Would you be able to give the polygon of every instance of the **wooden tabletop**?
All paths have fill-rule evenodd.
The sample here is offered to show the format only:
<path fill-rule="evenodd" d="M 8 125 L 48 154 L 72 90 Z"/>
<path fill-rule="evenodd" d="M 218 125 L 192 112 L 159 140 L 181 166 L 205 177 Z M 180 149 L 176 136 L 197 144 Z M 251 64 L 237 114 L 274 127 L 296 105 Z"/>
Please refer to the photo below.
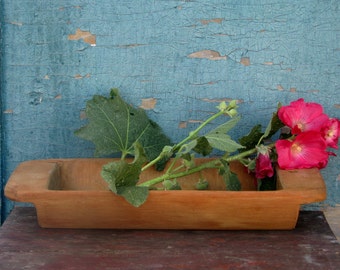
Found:
<path fill-rule="evenodd" d="M 86 230 L 64 229 L 43 229 L 37 226 L 35 208 L 16 207 L 0 229 L 0 270 L 15 269 L 45 269 L 49 270 L 54 269 L 60 270 L 75 269 L 210 269 L 310 269 L 340 269 L 340 245 L 330 228 L 322 212 L 316 211 L 307 211 L 301 212 L 296 229 L 291 231 L 185 231 L 163 230 Z"/>

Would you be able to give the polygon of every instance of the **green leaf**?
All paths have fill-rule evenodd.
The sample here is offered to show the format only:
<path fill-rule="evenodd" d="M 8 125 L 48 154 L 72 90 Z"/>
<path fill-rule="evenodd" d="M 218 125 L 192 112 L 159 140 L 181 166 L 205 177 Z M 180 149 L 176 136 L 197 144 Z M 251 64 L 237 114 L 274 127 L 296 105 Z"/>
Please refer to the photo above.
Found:
<path fill-rule="evenodd" d="M 224 182 L 225 180 L 227 190 L 234 191 L 240 191 L 241 189 L 241 185 L 239 180 L 236 174 L 230 171 L 228 175 L 227 174 L 223 174 Z"/>
<path fill-rule="evenodd" d="M 79 137 L 93 142 L 96 147 L 95 156 L 102 156 L 121 152 L 124 158 L 128 154 L 134 155 L 134 150 L 133 146 L 137 141 L 142 144 L 149 160 L 153 159 L 160 153 L 164 146 L 170 144 L 170 140 L 164 135 L 161 129 L 156 123 L 149 119 L 144 110 L 132 107 L 121 98 L 117 89 L 112 89 L 110 99 L 99 95 L 92 96 L 94 97 L 86 103 L 86 114 L 90 123 L 74 132 Z"/>
<path fill-rule="evenodd" d="M 221 170 L 219 172 L 222 176 L 224 180 L 226 185 L 226 189 L 232 191 L 240 191 L 241 189 L 241 184 L 238 178 L 237 174 L 236 174 L 231 171 L 228 163 L 222 160 L 221 161 L 223 165 L 223 167 L 219 169 Z"/>
<path fill-rule="evenodd" d="M 163 171 L 170 158 L 171 157 L 165 156 L 163 156 L 155 165 L 155 170 L 158 171 Z"/>
<path fill-rule="evenodd" d="M 134 146 L 136 155 L 134 160 L 132 163 L 128 163 L 124 160 L 120 160 L 115 162 L 111 162 L 103 166 L 101 174 L 104 179 L 108 184 L 110 190 L 116 194 L 124 197 L 128 202 L 137 207 L 146 201 L 148 194 L 148 187 L 141 187 L 136 185 L 139 180 L 139 176 L 143 165 L 147 160 L 141 145 L 140 146 L 137 142 Z"/>
<path fill-rule="evenodd" d="M 136 207 L 138 207 L 144 203 L 148 197 L 149 191 L 148 187 L 132 186 L 130 187 L 119 187 L 117 191 L 118 191 L 118 195 L 120 195 L 126 199 L 129 203 Z"/>
<path fill-rule="evenodd" d="M 264 134 L 265 139 L 266 138 L 269 138 L 275 134 L 278 130 L 284 126 L 284 125 L 279 118 L 277 114 L 278 113 L 273 113 L 273 115 L 268 125 Z"/>
<path fill-rule="evenodd" d="M 204 136 L 202 137 L 197 138 L 197 143 L 193 150 L 197 153 L 200 154 L 202 154 L 204 156 L 209 155 L 212 151 L 213 149 L 206 138 Z"/>
<path fill-rule="evenodd" d="M 257 125 L 253 127 L 253 128 L 249 134 L 239 139 L 239 142 L 246 147 L 244 150 L 248 150 L 253 148 L 258 144 L 260 140 L 271 138 L 278 130 L 284 126 L 284 125 L 279 118 L 276 111 L 276 113 L 273 113 L 272 117 L 269 123 L 266 128 L 265 132 L 263 134 L 262 131 L 262 127 L 261 125 Z M 279 106 L 280 108 L 280 103 Z"/>
<path fill-rule="evenodd" d="M 261 125 L 257 125 L 252 128 L 252 129 L 248 134 L 243 137 L 239 139 L 240 145 L 241 143 L 244 147 L 245 145 L 245 149 L 242 149 L 243 152 L 243 150 L 245 151 L 251 149 L 255 147 L 262 136 L 263 134 L 261 131 Z"/>
<path fill-rule="evenodd" d="M 260 180 L 258 179 L 259 183 L 260 182 L 259 186 L 259 190 L 261 191 L 276 190 L 276 175 L 272 176 L 274 177 L 270 177 L 264 178 Z"/>
<path fill-rule="evenodd" d="M 272 128 L 272 119 L 274 118 L 272 118 L 267 126 L 265 131 L 263 135 L 264 138 L 268 136 L 269 136 L 270 132 Z"/>
<path fill-rule="evenodd" d="M 180 157 L 185 154 L 190 153 L 190 151 L 194 149 L 197 144 L 197 140 L 193 140 L 188 143 L 183 145 L 182 145 L 176 154 L 176 156 Z"/>
<path fill-rule="evenodd" d="M 155 169 L 158 171 L 163 171 L 167 163 L 172 156 L 173 154 L 173 146 L 170 146 L 166 145 L 162 150 L 161 155 L 160 161 L 159 159 L 155 165 Z"/>
<path fill-rule="evenodd" d="M 236 124 L 240 121 L 241 117 L 237 116 L 222 124 L 217 127 L 209 132 L 208 134 L 211 133 L 220 133 L 224 134 L 228 133 L 231 129 L 235 127 Z"/>
<path fill-rule="evenodd" d="M 225 123 L 220 125 L 216 128 L 207 133 L 205 136 L 210 146 L 219 150 L 225 151 L 230 153 L 235 151 L 241 148 L 243 148 L 244 147 L 233 140 L 231 138 L 227 133 L 235 126 L 240 119 L 240 117 L 235 117 Z"/>
<path fill-rule="evenodd" d="M 197 190 L 207 190 L 209 186 L 209 182 L 205 179 L 199 179 L 199 181 L 197 182 L 195 186 Z"/>
<path fill-rule="evenodd" d="M 189 154 L 191 153 L 187 153 L 181 156 L 182 162 L 182 163 L 185 167 L 187 169 L 193 168 L 195 165 L 195 155 L 193 153 Z"/>
<path fill-rule="evenodd" d="M 244 147 L 233 140 L 231 139 L 229 135 L 220 133 L 210 133 L 205 136 L 209 143 L 213 148 L 231 153 L 234 152 L 239 149 Z"/>

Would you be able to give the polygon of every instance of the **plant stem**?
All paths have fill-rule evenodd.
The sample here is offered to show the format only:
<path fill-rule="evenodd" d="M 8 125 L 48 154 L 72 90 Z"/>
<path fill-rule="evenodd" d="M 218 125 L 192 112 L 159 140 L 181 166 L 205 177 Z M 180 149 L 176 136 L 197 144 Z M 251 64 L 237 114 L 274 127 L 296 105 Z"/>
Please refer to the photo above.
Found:
<path fill-rule="evenodd" d="M 178 178 L 199 172 L 205 169 L 210 168 L 220 168 L 221 164 L 221 159 L 229 163 L 230 162 L 234 161 L 241 160 L 246 157 L 257 152 L 257 148 L 256 147 L 254 148 L 235 155 L 219 159 L 214 159 L 212 160 L 194 167 L 188 170 L 176 173 L 172 173 L 168 171 L 162 175 L 155 178 L 149 180 L 138 185 L 139 186 L 148 186 L 148 187 L 156 184 L 168 179 L 173 179 Z M 268 145 L 268 147 L 272 147 L 276 144 L 274 143 Z"/>
<path fill-rule="evenodd" d="M 155 158 L 155 159 L 148 163 L 144 166 L 142 167 L 141 171 L 144 171 L 152 166 L 162 159 L 163 157 L 162 152 L 160 155 Z"/>
<path fill-rule="evenodd" d="M 172 153 L 176 151 L 183 145 L 188 141 L 194 139 L 198 135 L 199 131 L 205 127 L 208 123 L 214 120 L 225 113 L 226 112 L 221 110 L 213 115 L 202 123 L 198 128 L 191 132 L 190 133 L 187 137 L 177 144 L 175 144 L 172 148 Z M 152 166 L 162 159 L 165 155 L 166 155 L 170 153 L 162 152 L 160 155 L 153 160 L 151 161 L 142 168 L 142 171 L 144 171 Z"/>
<path fill-rule="evenodd" d="M 139 184 L 139 186 L 151 186 L 161 182 L 168 179 L 173 179 L 178 178 L 192 174 L 203 170 L 209 168 L 219 168 L 222 166 L 221 159 L 228 162 L 239 160 L 256 152 L 258 150 L 255 148 L 236 155 L 227 157 L 223 157 L 220 159 L 216 159 L 194 167 L 187 170 L 175 173 L 178 169 L 173 170 L 175 163 L 180 157 L 176 157 L 173 161 L 170 166 L 164 174 L 155 178 L 149 180 L 143 183 Z M 230 109 L 232 109 L 235 107 L 226 107 L 221 109 L 216 113 L 210 117 L 201 124 L 185 138 L 180 142 L 169 149 L 162 151 L 159 156 L 150 162 L 142 168 L 142 172 L 146 170 L 166 156 L 170 156 L 174 153 L 181 150 L 181 149 L 188 141 L 193 140 L 197 138 L 198 134 L 206 125 L 220 116 L 224 114 L 228 114 Z"/>
<path fill-rule="evenodd" d="M 203 122 L 198 128 L 191 132 L 190 132 L 189 136 L 188 136 L 180 142 L 174 146 L 174 149 L 176 149 L 180 147 L 188 141 L 192 139 L 196 138 L 196 137 L 200 130 L 201 130 L 210 122 L 214 120 L 225 113 L 225 111 L 219 111 Z"/>
<path fill-rule="evenodd" d="M 203 169 L 212 168 L 219 168 L 220 166 L 220 162 L 217 158 L 217 160 L 213 160 L 200 165 L 192 168 L 186 171 L 175 173 L 164 173 L 164 174 L 160 176 L 147 181 L 140 184 L 137 186 L 148 186 L 148 187 L 156 184 L 168 179 L 173 179 L 178 178 L 192 174 L 196 173 L 203 170 Z M 219 163 L 217 166 L 216 163 Z"/>

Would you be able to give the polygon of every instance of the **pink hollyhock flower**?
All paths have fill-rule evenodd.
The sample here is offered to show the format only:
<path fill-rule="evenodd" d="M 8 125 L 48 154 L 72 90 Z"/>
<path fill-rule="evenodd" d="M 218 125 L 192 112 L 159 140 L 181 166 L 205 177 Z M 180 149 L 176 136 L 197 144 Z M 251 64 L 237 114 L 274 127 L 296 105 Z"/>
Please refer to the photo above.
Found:
<path fill-rule="evenodd" d="M 275 144 L 278 156 L 278 163 L 281 169 L 292 169 L 309 168 L 316 167 L 320 169 L 325 167 L 327 165 L 329 154 L 326 150 L 327 145 L 325 141 L 322 137 L 320 132 L 314 131 L 307 131 L 300 134 L 296 136 L 294 140 L 278 140 Z"/>
<path fill-rule="evenodd" d="M 319 103 L 306 102 L 301 98 L 297 100 L 290 103 L 290 105 L 282 106 L 278 111 L 278 116 L 281 121 L 286 125 L 291 128 L 292 134 L 298 134 L 305 131 L 315 130 L 320 131 L 325 122 L 329 119 L 327 115 L 323 113 L 323 108 Z"/>
<path fill-rule="evenodd" d="M 340 130 L 340 122 L 339 120 L 335 118 L 332 118 L 328 120 L 325 125 L 322 129 L 322 134 L 326 142 L 327 146 L 337 149 L 338 149 L 338 141 Z"/>
<path fill-rule="evenodd" d="M 270 157 L 268 153 L 262 154 L 264 153 L 259 153 L 258 157 L 257 155 L 255 170 L 255 175 L 257 179 L 262 179 L 268 177 L 272 177 L 274 173 L 274 170 L 272 166 L 272 161 L 271 163 Z"/>

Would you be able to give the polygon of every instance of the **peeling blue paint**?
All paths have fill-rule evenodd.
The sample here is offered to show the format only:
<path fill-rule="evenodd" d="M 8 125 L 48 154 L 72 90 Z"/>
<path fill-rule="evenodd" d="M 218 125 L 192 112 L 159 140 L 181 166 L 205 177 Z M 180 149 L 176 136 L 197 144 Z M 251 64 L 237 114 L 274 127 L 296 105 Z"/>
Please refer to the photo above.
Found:
<path fill-rule="evenodd" d="M 87 100 L 94 94 L 107 94 L 112 86 L 121 89 L 122 96 L 138 107 L 143 99 L 152 98 L 157 101 L 155 108 L 147 112 L 174 140 L 178 140 L 194 125 L 193 121 L 205 118 L 216 106 L 215 100 L 226 98 L 243 100 L 240 109 L 243 115 L 242 126 L 235 132 L 235 136 L 246 133 L 254 122 L 266 124 L 278 101 L 286 103 L 299 97 L 322 103 L 330 115 L 340 118 L 339 73 L 340 53 L 339 40 L 340 13 L 338 0 L 319 1 L 315 0 L 285 0 L 273 2 L 268 0 L 228 1 L 217 0 L 207 1 L 140 1 L 48 0 L 44 1 L 2 0 L 2 63 L 3 67 L 1 84 L 4 140 L 2 151 L 3 163 L 2 178 L 5 183 L 13 170 L 22 161 L 31 159 L 67 157 L 92 157 L 93 146 L 75 137 L 72 132 L 84 124 L 81 114 Z M 327 204 L 340 203 L 339 176 L 339 157 L 332 157 L 327 168 L 323 172 L 329 191 Z M 96 36 L 95 46 L 82 39 L 69 39 L 78 29 Z M 202 57 L 188 57 L 203 50 L 217 52 L 223 59 L 216 61 Z M 2 207 L 5 215 L 13 206 L 6 200 Z"/>

